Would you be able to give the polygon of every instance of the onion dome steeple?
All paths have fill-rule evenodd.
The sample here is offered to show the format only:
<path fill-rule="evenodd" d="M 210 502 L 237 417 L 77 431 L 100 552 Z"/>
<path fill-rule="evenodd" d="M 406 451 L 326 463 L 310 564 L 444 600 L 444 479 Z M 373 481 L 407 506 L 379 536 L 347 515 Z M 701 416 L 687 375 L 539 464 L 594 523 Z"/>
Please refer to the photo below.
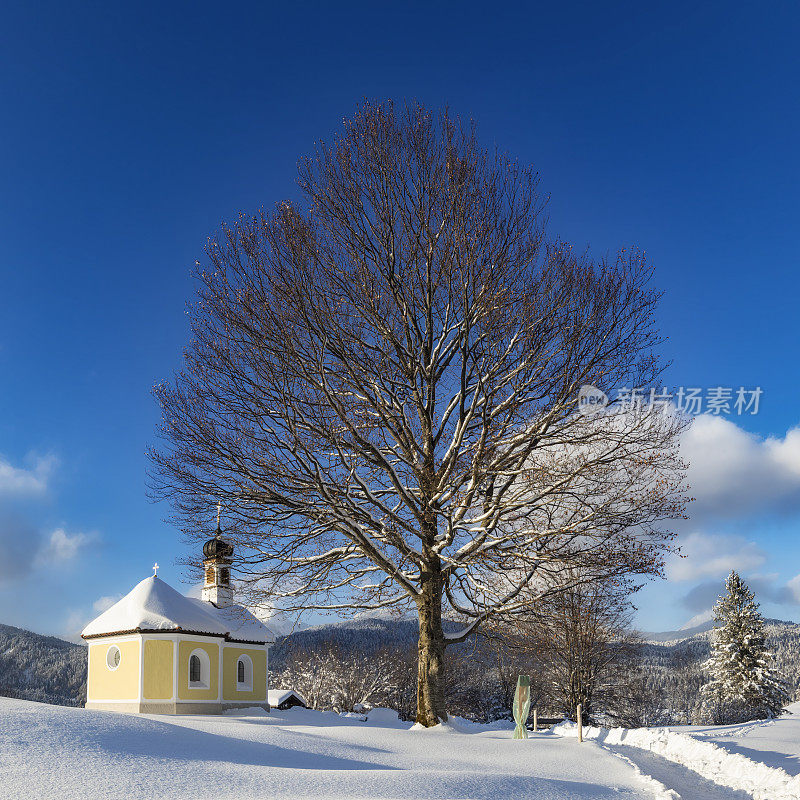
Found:
<path fill-rule="evenodd" d="M 228 542 L 221 538 L 222 533 L 221 529 L 217 529 L 215 536 L 207 541 L 203 546 L 203 553 L 204 559 L 218 559 L 231 560 L 233 553 L 233 546 Z"/>
<path fill-rule="evenodd" d="M 218 607 L 229 605 L 233 599 L 230 581 L 230 570 L 234 549 L 232 544 L 222 538 L 222 531 L 220 524 L 221 504 L 217 504 L 217 527 L 214 537 L 206 541 L 203 546 L 204 583 L 202 591 L 202 599 L 212 603 Z"/>

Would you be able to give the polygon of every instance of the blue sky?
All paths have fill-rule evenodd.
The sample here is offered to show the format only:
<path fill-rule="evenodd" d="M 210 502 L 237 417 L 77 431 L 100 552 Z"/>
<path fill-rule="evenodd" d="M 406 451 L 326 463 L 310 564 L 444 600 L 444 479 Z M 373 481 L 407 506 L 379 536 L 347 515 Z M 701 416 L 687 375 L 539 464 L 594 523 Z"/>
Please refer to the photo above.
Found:
<path fill-rule="evenodd" d="M 676 627 L 707 609 L 726 570 L 736 566 L 755 584 L 769 614 L 800 620 L 800 544 L 800 438 L 797 324 L 800 107 L 798 103 L 800 8 L 791 3 L 549 4 L 220 4 L 7 3 L 0 32 L 0 540 L 0 621 L 71 637 L 109 598 L 125 592 L 158 560 L 163 578 L 180 586 L 183 544 L 145 494 L 146 449 L 158 415 L 149 389 L 177 366 L 187 335 L 184 308 L 192 293 L 190 268 L 220 220 L 295 195 L 295 161 L 320 138 L 329 138 L 361 98 L 415 98 L 477 120 L 482 138 L 537 166 L 550 197 L 551 231 L 599 254 L 636 243 L 656 264 L 669 386 L 762 386 L 759 414 L 704 420 L 686 446 L 695 456 L 692 478 L 698 502 L 681 534 L 687 557 L 668 566 L 668 581 L 652 585 L 640 597 L 639 625 L 651 629 Z"/>

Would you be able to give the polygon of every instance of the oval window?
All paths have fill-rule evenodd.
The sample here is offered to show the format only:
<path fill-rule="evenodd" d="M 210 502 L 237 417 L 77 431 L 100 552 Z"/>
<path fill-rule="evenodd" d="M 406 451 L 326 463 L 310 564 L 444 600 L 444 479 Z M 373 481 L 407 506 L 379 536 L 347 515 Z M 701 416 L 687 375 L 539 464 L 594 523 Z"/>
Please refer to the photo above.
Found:
<path fill-rule="evenodd" d="M 111 670 L 116 670 L 120 664 L 121 660 L 121 653 L 118 647 L 114 645 L 108 648 L 106 660 L 108 668 Z"/>

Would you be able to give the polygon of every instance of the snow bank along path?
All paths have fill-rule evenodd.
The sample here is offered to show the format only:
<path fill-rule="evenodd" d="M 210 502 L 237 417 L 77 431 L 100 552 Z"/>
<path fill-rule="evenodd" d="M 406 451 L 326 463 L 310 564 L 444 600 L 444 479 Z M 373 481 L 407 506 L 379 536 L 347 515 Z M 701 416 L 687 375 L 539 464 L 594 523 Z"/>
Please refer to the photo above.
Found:
<path fill-rule="evenodd" d="M 671 728 L 607 729 L 590 727 L 584 729 L 584 738 L 610 746 L 625 745 L 648 750 L 670 761 L 685 766 L 717 784 L 746 792 L 757 800 L 800 800 L 800 775 L 790 775 L 784 770 L 747 757 L 720 744 L 699 737 L 711 730 L 707 728 L 679 732 Z M 554 726 L 553 732 L 561 736 L 577 737 L 577 726 L 571 722 Z M 784 747 L 793 747 L 796 754 L 800 748 L 797 739 L 792 739 L 793 731 L 787 727 L 784 734 L 780 733 L 774 738 L 782 740 Z M 751 724 L 741 727 L 743 737 L 762 726 Z M 782 722 L 778 720 L 772 723 L 777 730 Z M 761 749 L 766 757 L 768 750 Z"/>
<path fill-rule="evenodd" d="M 106 800 L 180 800 L 302 798 L 370 798 L 508 800 L 663 800 L 675 796 L 602 747 L 542 733 L 521 741 L 512 740 L 510 727 L 453 724 L 419 731 L 386 712 L 367 722 L 301 709 L 259 715 L 252 711 L 217 717 L 178 717 L 133 715 L 54 706 L 0 697 L 0 796 L 5 800 L 80 800 L 97 797 Z"/>

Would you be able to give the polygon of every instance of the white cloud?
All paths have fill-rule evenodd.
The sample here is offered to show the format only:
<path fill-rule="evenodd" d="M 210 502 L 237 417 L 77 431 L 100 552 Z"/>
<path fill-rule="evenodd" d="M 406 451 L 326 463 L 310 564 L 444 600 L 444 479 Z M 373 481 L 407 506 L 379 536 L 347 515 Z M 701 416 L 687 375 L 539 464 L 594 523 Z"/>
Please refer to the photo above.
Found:
<path fill-rule="evenodd" d="M 791 428 L 783 437 L 761 437 L 747 432 L 730 420 L 722 417 L 703 415 L 698 417 L 682 436 L 682 455 L 689 464 L 688 477 L 691 495 L 696 499 L 688 506 L 689 522 L 676 524 L 680 554 L 667 558 L 666 575 L 671 582 L 691 584 L 679 602 L 697 615 L 688 624 L 697 624 L 710 614 L 709 610 L 723 590 L 723 579 L 732 569 L 741 573 L 761 601 L 789 605 L 800 605 L 800 574 L 783 585 L 777 574 L 764 574 L 759 571 L 767 563 L 768 555 L 753 537 L 724 532 L 727 526 L 751 520 L 754 533 L 761 527 L 765 515 L 780 515 L 800 512 L 800 427 Z"/>
<path fill-rule="evenodd" d="M 800 428 L 790 429 L 783 438 L 763 438 L 747 432 L 724 417 L 700 415 L 682 436 L 681 454 L 689 464 L 688 478 L 691 494 L 696 498 L 687 511 L 694 520 L 742 516 L 759 510 L 782 511 L 800 508 Z"/>
<path fill-rule="evenodd" d="M 681 436 L 681 455 L 689 466 L 687 477 L 689 492 L 695 499 L 686 509 L 689 519 L 672 523 L 682 555 L 666 559 L 665 573 L 670 585 L 667 590 L 681 607 L 695 615 L 686 625 L 694 625 L 708 618 L 711 608 L 724 590 L 724 577 L 733 569 L 740 573 L 762 603 L 783 606 L 785 619 L 797 616 L 789 610 L 800 606 L 800 574 L 785 582 L 786 568 L 796 557 L 798 551 L 792 540 L 800 517 L 800 425 L 790 428 L 784 435 L 767 437 L 749 433 L 729 418 L 701 414 Z M 772 544 L 782 527 L 785 540 L 780 544 Z M 769 540 L 759 538 L 768 528 Z M 765 552 L 767 540 L 770 552 Z M 769 563 L 769 574 L 764 568 Z"/>
<path fill-rule="evenodd" d="M 36 559 L 36 565 L 41 566 L 51 564 L 59 564 L 73 560 L 83 548 L 97 541 L 100 537 L 95 533 L 77 533 L 70 535 L 61 527 L 52 532 L 47 542 L 38 553 Z"/>
<path fill-rule="evenodd" d="M 117 595 L 103 596 L 97 599 L 93 604 L 93 609 L 99 614 L 100 614 L 107 610 L 122 598 L 122 594 L 115 594 Z"/>
<path fill-rule="evenodd" d="M 776 602 L 789 605 L 800 605 L 800 574 L 792 578 L 782 587 L 777 592 Z"/>
<path fill-rule="evenodd" d="M 735 535 L 713 534 L 696 531 L 679 538 L 681 553 L 670 557 L 666 565 L 666 573 L 669 580 L 682 582 L 696 580 L 704 577 L 721 578 L 725 576 L 733 569 L 742 573 L 751 571 L 763 565 L 766 560 L 766 554 L 756 543 Z"/>
<path fill-rule="evenodd" d="M 121 598 L 121 593 L 116 595 L 100 596 L 92 605 L 93 612 L 88 612 L 85 608 L 77 609 L 68 609 L 61 630 L 61 637 L 68 641 L 81 644 L 86 642 L 80 637 L 81 631 L 94 619 L 109 608 Z"/>
<path fill-rule="evenodd" d="M 800 604 L 800 575 L 798 575 L 793 578 L 787 582 L 786 587 L 787 590 L 796 603 Z"/>
<path fill-rule="evenodd" d="M 788 606 L 800 605 L 800 575 L 796 576 L 782 586 L 777 573 L 758 574 L 754 573 L 742 576 L 754 594 L 757 602 L 761 604 L 766 603 Z M 700 583 L 691 588 L 680 600 L 682 605 L 697 615 L 685 625 L 688 627 L 712 616 L 712 608 L 718 599 L 725 591 L 723 580 L 709 580 Z"/>
<path fill-rule="evenodd" d="M 7 460 L 0 456 L 0 495 L 38 495 L 44 493 L 47 489 L 50 477 L 57 464 L 55 456 L 49 455 L 32 459 L 32 465 L 28 469 L 14 466 Z"/>
<path fill-rule="evenodd" d="M 87 617 L 86 613 L 81 610 L 72 609 L 67 611 L 67 616 L 63 628 L 62 637 L 69 641 L 80 643 L 83 641 L 80 637 L 80 633 L 91 619 Z"/>

